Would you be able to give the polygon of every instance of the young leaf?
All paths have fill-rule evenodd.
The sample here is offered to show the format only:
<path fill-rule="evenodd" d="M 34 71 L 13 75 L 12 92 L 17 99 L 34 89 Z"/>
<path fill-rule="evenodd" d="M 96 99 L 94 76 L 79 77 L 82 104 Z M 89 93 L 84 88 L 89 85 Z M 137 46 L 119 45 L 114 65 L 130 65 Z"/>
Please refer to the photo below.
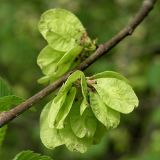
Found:
<path fill-rule="evenodd" d="M 23 101 L 22 99 L 16 96 L 10 94 L 12 94 L 12 93 L 8 86 L 6 82 L 0 78 L 0 113 L 4 111 L 7 111 L 16 105 L 17 105 Z M 0 128 L 0 148 L 1 146 L 3 141 L 7 130 L 7 125 L 3 126 L 5 127 Z"/>
<path fill-rule="evenodd" d="M 115 110 L 122 113 L 126 114 L 132 112 L 134 108 L 138 106 L 138 99 L 136 95 L 130 85 L 129 85 L 123 81 L 120 80 L 115 78 L 101 78 L 96 80 L 96 84 L 93 84 L 93 86 L 96 90 L 100 96 L 100 97 L 106 105 L 114 110 Z"/>
<path fill-rule="evenodd" d="M 80 138 L 76 137 L 72 130 L 69 122 L 68 122 L 63 129 L 59 130 L 59 132 L 63 141 L 68 149 L 71 151 L 77 151 L 83 153 L 87 151 L 87 149 L 91 146 L 92 142 L 92 138 L 88 138 L 84 137 L 85 138 Z"/>
<path fill-rule="evenodd" d="M 52 47 L 53 48 L 57 50 L 66 52 L 66 51 L 70 50 L 79 44 L 80 44 L 81 38 L 83 34 L 84 32 L 85 34 L 85 29 L 79 20 L 75 15 L 68 11 L 63 9 L 51 9 L 42 14 L 42 15 L 38 26 L 40 31 L 43 36 Z"/>
<path fill-rule="evenodd" d="M 13 107 L 21 103 L 22 102 L 24 101 L 22 99 L 18 97 L 13 95 L 9 95 L 9 96 L 0 97 L 0 113 L 4 111 L 8 111 L 9 110 Z M 7 129 L 7 125 L 1 128 L 0 129 L 0 146 L 1 146 L 5 136 Z"/>
<path fill-rule="evenodd" d="M 10 96 L 5 96 L 0 98 L 0 112 L 5 111 L 6 111 L 19 104 L 23 102 L 23 99 L 14 95 L 8 95 Z"/>
<path fill-rule="evenodd" d="M 80 105 L 81 101 L 76 101 L 78 102 L 74 102 L 73 106 L 70 113 L 70 121 L 71 127 L 74 133 L 77 137 L 82 138 L 86 136 L 87 137 L 93 137 L 94 134 L 96 130 L 97 121 L 92 112 L 90 109 L 91 108 L 86 109 L 82 116 L 80 114 Z"/>
<path fill-rule="evenodd" d="M 48 116 L 47 116 L 49 113 L 50 108 L 52 104 L 52 102 L 49 102 L 44 108 L 41 113 L 40 120 L 40 137 L 42 142 L 46 147 L 50 149 L 54 149 L 54 148 L 63 144 L 65 143 L 62 141 L 57 129 L 53 128 L 51 128 L 49 127 L 49 123 Z"/>
<path fill-rule="evenodd" d="M 17 154 L 13 160 L 53 160 L 53 159 L 47 156 L 41 155 L 37 153 L 32 152 L 34 151 L 26 150 L 28 151 L 23 151 Z"/>
<path fill-rule="evenodd" d="M 129 83 L 128 79 L 124 77 L 124 76 L 119 73 L 111 71 L 105 71 L 94 75 L 90 77 L 89 78 L 89 79 L 93 79 L 106 78 L 114 78 L 124 81 L 129 84 Z"/>
<path fill-rule="evenodd" d="M 58 113 L 57 117 L 56 118 L 56 122 L 55 127 L 58 129 L 64 128 L 64 121 L 67 116 L 69 113 L 71 109 L 76 93 L 76 88 L 74 87 L 72 87 L 67 95 L 67 97 L 63 105 Z"/>
<path fill-rule="evenodd" d="M 120 120 L 120 114 L 116 111 L 113 110 L 106 105 L 105 105 L 103 101 L 98 94 L 99 93 L 94 92 L 90 92 L 90 102 L 92 110 L 97 119 L 108 129 L 115 128 L 119 124 Z"/>

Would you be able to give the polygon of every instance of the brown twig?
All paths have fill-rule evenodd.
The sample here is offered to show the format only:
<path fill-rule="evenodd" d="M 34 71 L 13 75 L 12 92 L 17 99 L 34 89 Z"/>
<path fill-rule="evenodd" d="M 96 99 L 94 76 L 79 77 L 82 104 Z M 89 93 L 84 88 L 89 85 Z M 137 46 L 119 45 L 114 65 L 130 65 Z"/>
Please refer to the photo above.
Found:
<path fill-rule="evenodd" d="M 99 58 L 103 55 L 107 53 L 115 46 L 126 37 L 134 32 L 135 28 L 140 24 L 152 9 L 156 1 L 157 0 L 144 0 L 144 1 L 141 7 L 138 12 L 130 23 L 123 29 L 111 39 L 105 43 L 100 45 L 94 53 L 80 64 L 80 65 L 70 72 L 58 79 L 57 81 L 43 89 L 39 92 L 21 104 L 17 106 L 9 111 L 1 113 L 0 116 L 0 127 L 1 127 L 8 123 L 16 117 L 21 114 L 25 111 L 29 109 L 32 105 L 40 101 L 40 100 L 48 95 L 56 89 L 65 82 L 68 76 L 72 73 L 77 70 L 84 70 L 93 63 Z"/>

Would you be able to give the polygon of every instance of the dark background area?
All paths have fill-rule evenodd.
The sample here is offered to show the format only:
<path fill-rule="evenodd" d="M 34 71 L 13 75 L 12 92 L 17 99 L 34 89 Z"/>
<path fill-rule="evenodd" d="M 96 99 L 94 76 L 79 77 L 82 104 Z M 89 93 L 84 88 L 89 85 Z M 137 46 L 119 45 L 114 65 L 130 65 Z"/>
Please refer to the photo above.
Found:
<path fill-rule="evenodd" d="M 64 147 L 59 147 L 52 151 L 45 148 L 40 141 L 39 134 L 39 116 L 42 109 L 48 98 L 46 98 L 35 106 L 34 109 L 28 111 L 11 122 L 2 148 L 0 148 L 0 160 L 9 160 L 13 158 L 15 154 L 23 150 L 30 149 L 43 154 L 49 155 L 56 160 L 104 160 L 108 159 L 117 160 L 160 160 L 160 2 L 158 1 L 153 11 L 137 29 L 133 35 L 124 40 L 111 51 L 109 55 L 104 56 L 88 68 L 85 72 L 87 76 L 106 70 L 111 70 L 119 72 L 127 77 L 131 81 L 132 85 L 140 100 L 140 105 L 134 112 L 128 115 L 122 115 L 120 125 L 116 129 L 108 131 L 106 135 L 99 145 L 93 147 L 85 154 L 74 153 L 69 151 Z M 77 15 L 87 29 L 90 36 L 94 39 L 98 38 L 98 44 L 107 41 L 128 23 L 136 13 L 142 1 L 136 0 L 129 1 L 125 0 L 47 0 L 0 0 L 0 76 L 9 82 L 15 94 L 27 99 L 45 86 L 37 84 L 37 79 L 41 77 L 41 72 L 36 63 L 37 56 L 46 43 L 38 31 L 37 24 L 41 14 L 48 9 L 53 8 L 64 8 L 69 10 Z"/>

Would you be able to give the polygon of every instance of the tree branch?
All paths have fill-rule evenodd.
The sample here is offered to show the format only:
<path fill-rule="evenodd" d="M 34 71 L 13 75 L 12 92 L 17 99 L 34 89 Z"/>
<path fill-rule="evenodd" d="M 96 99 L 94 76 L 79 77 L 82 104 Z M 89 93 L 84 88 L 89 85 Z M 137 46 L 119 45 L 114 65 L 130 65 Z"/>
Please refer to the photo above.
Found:
<path fill-rule="evenodd" d="M 152 9 L 156 1 L 157 0 L 144 0 L 142 5 L 141 7 L 131 22 L 123 29 L 111 39 L 105 43 L 100 45 L 99 46 L 95 52 L 89 57 L 85 60 L 77 67 L 73 70 L 63 76 L 56 81 L 52 84 L 43 89 L 37 93 L 33 96 L 28 99 L 24 102 L 14 108 L 9 111 L 3 112 L 0 115 L 0 127 L 1 127 L 8 123 L 15 118 L 21 114 L 25 111 L 29 109 L 32 105 L 40 101 L 40 100 L 48 95 L 55 90 L 66 81 L 66 80 L 70 74 L 77 70 L 84 70 L 98 59 L 103 55 L 107 53 L 115 46 L 126 37 L 132 34 L 137 26 L 140 24 L 149 13 Z"/>

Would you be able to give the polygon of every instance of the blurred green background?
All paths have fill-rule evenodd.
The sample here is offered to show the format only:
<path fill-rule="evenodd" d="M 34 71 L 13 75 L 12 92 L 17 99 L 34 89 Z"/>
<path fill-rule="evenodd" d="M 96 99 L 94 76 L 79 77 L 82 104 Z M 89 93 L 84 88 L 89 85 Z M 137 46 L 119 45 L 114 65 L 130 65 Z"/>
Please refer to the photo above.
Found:
<path fill-rule="evenodd" d="M 106 70 L 112 70 L 120 72 L 130 80 L 139 98 L 140 102 L 139 108 L 130 114 L 121 116 L 121 122 L 118 128 L 107 132 L 106 135 L 100 144 L 91 148 L 87 153 L 83 154 L 74 153 L 70 152 L 63 146 L 51 151 L 45 148 L 40 141 L 39 134 L 39 118 L 40 112 L 48 98 L 45 99 L 35 106 L 36 109 L 28 111 L 19 117 L 10 124 L 3 146 L 0 150 L 0 160 L 9 160 L 13 158 L 15 154 L 23 150 L 30 149 L 43 154 L 49 155 L 56 160 L 116 160 L 160 160 L 160 2 L 158 1 L 154 9 L 151 13 L 139 27 L 133 35 L 124 40 L 111 51 L 109 55 L 104 56 L 86 70 L 86 75 L 89 75 Z M 18 0 L 0 0 L 0 75 L 9 82 L 13 89 L 14 93 L 24 98 L 28 98 L 45 86 L 37 84 L 37 79 L 41 77 L 41 72 L 36 63 L 36 58 L 40 50 L 47 44 L 38 31 L 37 24 L 41 14 L 48 9 L 58 7 L 68 9 L 77 15 L 87 29 L 88 33 L 93 39 L 97 38 L 99 44 L 108 40 L 127 24 L 131 19 L 141 4 L 141 0 L 93 0 Z"/>

